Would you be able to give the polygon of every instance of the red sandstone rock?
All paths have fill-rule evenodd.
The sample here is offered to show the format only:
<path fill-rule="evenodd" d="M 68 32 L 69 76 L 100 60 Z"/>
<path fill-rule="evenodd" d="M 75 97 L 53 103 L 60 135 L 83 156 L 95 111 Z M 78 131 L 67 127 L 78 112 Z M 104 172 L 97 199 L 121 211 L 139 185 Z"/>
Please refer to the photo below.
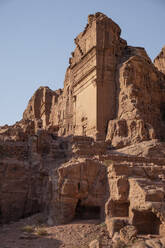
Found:
<path fill-rule="evenodd" d="M 165 99 L 164 51 L 156 58 L 154 66 L 143 48 L 130 47 L 120 36 L 121 31 L 118 25 L 100 12 L 90 16 L 85 30 L 78 35 L 75 40 L 76 47 L 70 59 L 70 64 L 66 72 L 63 90 L 52 91 L 47 87 L 40 87 L 31 98 L 23 115 L 23 119 L 12 126 L 5 126 L 0 128 L 0 222 L 7 222 L 21 218 L 42 210 L 48 217 L 49 223 L 66 223 L 76 217 L 81 218 L 105 218 L 110 237 L 126 225 L 130 224 L 136 227 L 139 234 L 148 234 L 163 235 L 165 231 L 165 204 L 164 200 L 165 178 L 165 152 L 163 140 L 165 139 Z"/>
<path fill-rule="evenodd" d="M 165 74 L 165 46 L 164 46 L 161 51 L 159 55 L 155 58 L 154 63 L 154 64 L 158 69 L 160 71 Z"/>
<path fill-rule="evenodd" d="M 119 26 L 101 12 L 94 15 L 90 15 L 85 30 L 78 35 L 75 40 L 76 47 L 70 59 L 70 64 L 66 72 L 63 90 L 52 91 L 47 87 L 40 87 L 31 98 L 23 115 L 23 120 L 12 127 L 8 127 L 4 130 L 1 129 L 0 137 L 4 139 L 10 136 L 12 140 L 17 140 L 24 139 L 24 133 L 31 134 L 37 133 L 39 129 L 51 130 L 61 136 L 74 135 L 92 136 L 97 140 L 106 140 L 110 143 L 112 147 L 119 148 L 138 143 L 142 141 L 156 139 L 165 140 L 164 133 L 165 125 L 164 120 L 165 110 L 165 77 L 153 64 L 143 48 L 127 46 L 127 43 L 120 36 L 121 31 Z M 164 64 L 164 48 L 161 53 L 155 60 L 155 64 L 162 72 Z"/>
<path fill-rule="evenodd" d="M 132 241 L 134 241 L 137 235 L 137 229 L 133 226 L 129 225 L 127 226 L 126 226 L 120 230 L 120 240 L 124 242 L 126 244 Z"/>

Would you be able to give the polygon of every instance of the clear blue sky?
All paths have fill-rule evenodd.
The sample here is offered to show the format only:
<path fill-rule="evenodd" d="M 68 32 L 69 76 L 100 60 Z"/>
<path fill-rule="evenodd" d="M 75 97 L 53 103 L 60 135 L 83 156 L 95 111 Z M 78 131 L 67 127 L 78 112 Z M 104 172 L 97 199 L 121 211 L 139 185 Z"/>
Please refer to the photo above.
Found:
<path fill-rule="evenodd" d="M 8 124 L 12 124 L 22 118 L 22 114 L 30 98 L 38 87 L 42 85 L 48 86 L 52 89 L 63 88 L 63 82 L 70 55 L 74 48 L 74 38 L 82 31 L 86 24 L 88 15 L 97 12 L 102 12 L 112 18 L 122 28 L 122 37 L 127 40 L 129 45 L 140 46 L 145 47 L 150 57 L 154 59 L 161 49 L 165 44 L 165 0 L 70 0 L 0 0 L 0 125 Z"/>

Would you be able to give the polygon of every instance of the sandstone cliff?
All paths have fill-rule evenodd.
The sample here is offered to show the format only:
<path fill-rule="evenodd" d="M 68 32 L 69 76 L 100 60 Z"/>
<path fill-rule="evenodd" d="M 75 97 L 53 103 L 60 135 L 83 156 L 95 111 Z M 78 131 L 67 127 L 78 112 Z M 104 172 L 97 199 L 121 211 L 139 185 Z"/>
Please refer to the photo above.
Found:
<path fill-rule="evenodd" d="M 165 136 L 164 130 L 165 126 L 165 75 L 162 73 L 165 67 L 164 59 L 165 57 L 164 48 L 155 60 L 154 65 L 143 48 L 127 46 L 127 42 L 120 37 L 121 32 L 120 27 L 109 18 L 101 13 L 97 13 L 88 17 L 88 23 L 84 31 L 79 34 L 75 40 L 76 47 L 69 62 L 70 64 L 66 72 L 64 84 L 64 88 L 59 90 L 53 91 L 47 87 L 40 87 L 34 94 L 30 100 L 26 109 L 23 114 L 23 119 L 14 126 L 10 127 L 1 128 L 0 138 L 7 139 L 6 135 L 12 139 L 17 140 L 26 133 L 26 138 L 30 134 L 36 134 L 40 128 L 54 132 L 61 136 L 76 135 L 90 136 L 98 140 L 106 140 L 115 148 L 120 148 L 143 141 L 155 139 L 164 140 Z M 22 132 L 22 136 L 17 134 Z"/>
<path fill-rule="evenodd" d="M 84 31 L 79 34 L 75 40 L 76 47 L 70 59 L 64 82 L 64 88 L 54 91 L 46 87 L 40 87 L 31 98 L 21 120 L 12 126 L 6 125 L 0 128 L 0 223 L 4 223 L 19 219 L 41 211 L 46 215 L 48 224 L 66 223 L 76 218 L 97 218 L 106 221 L 108 230 L 111 237 L 126 225 L 133 225 L 138 234 L 144 234 L 165 235 L 165 204 L 164 200 L 165 174 L 165 147 L 164 143 L 165 137 L 165 59 L 164 48 L 153 64 L 144 48 L 128 46 L 126 41 L 120 37 L 120 27 L 109 18 L 100 12 L 88 17 L 88 23 Z"/>
<path fill-rule="evenodd" d="M 155 58 L 154 63 L 154 64 L 158 69 L 160 71 L 165 74 L 165 46 L 164 46 L 161 51 L 159 55 Z"/>
<path fill-rule="evenodd" d="M 165 79 L 163 75 L 156 69 L 143 49 L 139 48 L 127 47 L 126 50 L 126 59 L 119 64 L 118 67 L 117 88 L 118 86 L 117 109 L 116 114 L 117 118 L 110 120 L 108 126 L 108 130 L 106 139 L 111 141 L 113 147 L 121 147 L 146 140 L 151 140 L 157 138 L 161 140 L 165 140 L 164 131 L 165 126 L 164 119 Z"/>

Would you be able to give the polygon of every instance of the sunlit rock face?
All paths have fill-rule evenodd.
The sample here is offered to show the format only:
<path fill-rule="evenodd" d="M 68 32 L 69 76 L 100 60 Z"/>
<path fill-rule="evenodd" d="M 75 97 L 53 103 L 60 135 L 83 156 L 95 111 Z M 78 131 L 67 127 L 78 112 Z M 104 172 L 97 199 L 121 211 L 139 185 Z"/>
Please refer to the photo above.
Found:
<path fill-rule="evenodd" d="M 93 15 L 89 15 L 87 24 L 84 31 L 79 34 L 75 39 L 76 47 L 69 61 L 69 66 L 66 72 L 64 84 L 64 88 L 56 91 L 52 91 L 47 87 L 40 87 L 30 100 L 28 106 L 23 115 L 23 120 L 30 120 L 34 122 L 35 130 L 40 126 L 45 129 L 57 130 L 59 136 L 75 135 L 90 136 L 98 140 L 107 140 L 115 147 L 119 148 L 142 141 L 156 139 L 164 140 L 164 121 L 165 117 L 164 98 L 165 79 L 162 73 L 164 69 L 164 48 L 155 61 L 155 66 L 151 61 L 144 48 L 127 46 L 127 42 L 120 37 L 121 32 L 120 27 L 109 18 L 100 12 Z"/>
<path fill-rule="evenodd" d="M 76 47 L 69 62 L 65 77 L 64 88 L 54 91 L 46 87 L 40 87 L 31 98 L 23 114 L 23 119 L 11 126 L 6 125 L 0 128 L 0 223 L 4 223 L 17 220 L 41 211 L 46 215 L 49 224 L 67 223 L 75 218 L 97 218 L 106 221 L 110 237 L 126 225 L 133 225 L 132 229 L 128 227 L 123 230 L 136 230 L 140 234 L 165 234 L 165 204 L 164 200 L 165 176 L 165 131 L 165 49 L 158 55 L 153 64 L 144 48 L 128 46 L 126 41 L 120 37 L 120 27 L 108 17 L 101 13 L 97 13 L 88 17 L 88 22 L 85 28 L 75 39 Z"/>
<path fill-rule="evenodd" d="M 23 140 L 27 139 L 28 135 L 37 134 L 38 130 L 42 129 L 54 132 L 61 136 L 75 135 L 88 136 L 92 137 L 96 140 L 108 141 L 113 147 L 120 148 L 129 145 L 148 140 L 157 139 L 163 140 L 165 135 L 163 131 L 165 127 L 165 78 L 163 73 L 164 69 L 165 52 L 164 48 L 155 60 L 153 65 L 144 48 L 128 46 L 126 41 L 120 37 L 121 30 L 119 26 L 109 18 L 101 13 L 88 16 L 88 22 L 84 30 L 74 39 L 76 47 L 69 61 L 69 65 L 66 71 L 63 89 L 53 91 L 47 87 L 40 87 L 34 94 L 30 100 L 26 109 L 23 114 L 23 119 L 11 127 L 1 128 L 1 134 L 6 140 L 10 136 L 12 140 Z"/>
<path fill-rule="evenodd" d="M 165 74 L 165 46 L 164 46 L 159 54 L 154 60 L 154 64 L 158 69 L 160 71 Z"/>

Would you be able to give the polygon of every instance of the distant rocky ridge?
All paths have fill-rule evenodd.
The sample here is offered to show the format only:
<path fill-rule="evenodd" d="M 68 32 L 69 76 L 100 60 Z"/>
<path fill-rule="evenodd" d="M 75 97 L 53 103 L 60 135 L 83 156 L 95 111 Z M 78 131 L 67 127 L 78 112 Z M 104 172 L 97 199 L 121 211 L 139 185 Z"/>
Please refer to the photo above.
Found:
<path fill-rule="evenodd" d="M 133 225 L 137 230 L 137 234 L 145 234 L 164 235 L 165 231 L 165 142 L 165 49 L 158 55 L 153 64 L 144 48 L 128 46 L 126 41 L 120 37 L 120 27 L 109 18 L 100 12 L 88 17 L 88 23 L 84 31 L 79 34 L 75 40 L 76 47 L 69 61 L 69 66 L 66 73 L 63 89 L 53 91 L 47 87 L 40 87 L 31 98 L 21 120 L 12 126 L 6 125 L 0 128 L 0 223 L 4 223 L 28 216 L 40 211 L 44 212 L 50 225 L 68 222 L 75 218 L 99 218 L 106 221 L 107 227 L 111 237 L 126 225 Z"/>
<path fill-rule="evenodd" d="M 154 64 L 158 69 L 160 71 L 165 74 L 165 46 L 164 46 L 161 51 L 159 55 L 154 59 Z"/>

